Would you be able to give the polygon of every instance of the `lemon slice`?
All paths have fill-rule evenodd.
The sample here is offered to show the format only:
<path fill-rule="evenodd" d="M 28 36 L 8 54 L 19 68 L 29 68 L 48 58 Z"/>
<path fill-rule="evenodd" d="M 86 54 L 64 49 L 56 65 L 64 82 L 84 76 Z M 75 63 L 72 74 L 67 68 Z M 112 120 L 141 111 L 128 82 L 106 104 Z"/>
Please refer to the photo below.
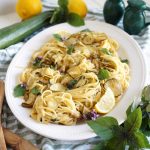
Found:
<path fill-rule="evenodd" d="M 112 109 L 115 105 L 115 98 L 113 93 L 111 89 L 108 87 L 106 90 L 105 94 L 102 96 L 95 106 L 95 110 L 99 113 L 101 113 L 105 114 L 111 111 Z"/>

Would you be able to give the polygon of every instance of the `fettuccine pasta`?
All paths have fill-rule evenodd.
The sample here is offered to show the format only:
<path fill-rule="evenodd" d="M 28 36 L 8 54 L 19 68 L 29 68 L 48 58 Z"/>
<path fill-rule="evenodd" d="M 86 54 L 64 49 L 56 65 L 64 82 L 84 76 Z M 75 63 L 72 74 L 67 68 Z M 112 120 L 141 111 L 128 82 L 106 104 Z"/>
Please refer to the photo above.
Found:
<path fill-rule="evenodd" d="M 112 95 L 115 99 L 115 103 L 117 103 L 124 92 L 127 88 L 129 84 L 129 67 L 127 63 L 122 62 L 118 55 L 117 51 L 119 48 L 119 44 L 115 40 L 110 38 L 104 33 L 99 33 L 86 30 L 74 34 L 70 34 L 65 32 L 62 32 L 58 34 L 54 34 L 54 36 L 39 50 L 34 53 L 30 62 L 26 69 L 23 72 L 20 77 L 20 82 L 26 84 L 26 90 L 24 96 L 24 101 L 21 106 L 27 107 L 32 109 L 30 114 L 32 118 L 40 122 L 47 123 L 53 123 L 67 125 L 71 125 L 75 124 L 86 114 L 94 110 L 98 114 L 102 114 L 96 108 L 95 106 L 101 99 L 105 94 L 105 93 L 108 88 L 112 91 Z"/>

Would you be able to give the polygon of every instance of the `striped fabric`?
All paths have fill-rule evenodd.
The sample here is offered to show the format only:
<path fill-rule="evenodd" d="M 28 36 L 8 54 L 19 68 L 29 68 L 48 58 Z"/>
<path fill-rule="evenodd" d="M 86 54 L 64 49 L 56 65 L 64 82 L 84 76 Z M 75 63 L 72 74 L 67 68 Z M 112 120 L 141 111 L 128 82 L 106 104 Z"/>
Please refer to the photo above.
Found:
<path fill-rule="evenodd" d="M 12 113 L 9 108 L 6 102 L 6 100 L 3 107 L 3 113 L 2 118 L 3 126 L 22 136 L 24 138 L 28 140 L 34 144 L 38 146 L 39 149 L 46 150 L 89 150 L 100 141 L 98 137 L 82 141 L 73 141 L 71 142 L 54 140 L 46 138 L 35 133 L 23 126 L 16 118 Z M 5 49 L 1 50 L 0 51 L 0 79 L 5 80 L 5 77 L 8 66 L 14 56 L 20 49 L 23 45 L 25 41 L 32 37 L 28 37 L 30 38 L 24 39 L 26 40 L 15 45 L 13 45 Z M 134 39 L 138 42 L 142 49 L 146 52 L 146 50 L 144 50 L 147 46 L 147 43 L 150 42 L 150 30 L 147 28 L 144 35 L 138 36 L 133 36 Z M 103 17 L 102 12 L 101 10 L 90 10 L 90 11 L 87 16 L 87 19 L 90 20 L 98 20 L 103 22 L 104 21 Z M 48 0 L 43 0 L 43 3 L 45 10 L 54 8 L 55 4 L 51 5 L 49 4 Z M 122 28 L 122 23 L 121 24 L 120 22 L 119 27 Z M 35 32 L 32 36 L 36 34 Z M 148 54 L 145 55 L 150 55 L 150 53 Z"/>

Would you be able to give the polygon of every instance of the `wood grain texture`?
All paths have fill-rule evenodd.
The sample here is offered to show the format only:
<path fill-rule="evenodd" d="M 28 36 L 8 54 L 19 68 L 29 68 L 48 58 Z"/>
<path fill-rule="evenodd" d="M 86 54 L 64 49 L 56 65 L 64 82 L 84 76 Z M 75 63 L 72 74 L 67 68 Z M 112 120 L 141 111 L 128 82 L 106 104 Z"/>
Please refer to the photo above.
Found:
<path fill-rule="evenodd" d="M 15 134 L 9 130 L 5 128 L 3 128 L 4 135 L 6 143 L 10 146 L 15 150 L 39 150 L 39 149 L 28 141 L 24 139 L 16 134 Z"/>
<path fill-rule="evenodd" d="M 6 145 L 3 132 L 2 127 L 1 121 L 2 109 L 4 97 L 4 82 L 0 80 L 0 150 L 6 150 Z"/>

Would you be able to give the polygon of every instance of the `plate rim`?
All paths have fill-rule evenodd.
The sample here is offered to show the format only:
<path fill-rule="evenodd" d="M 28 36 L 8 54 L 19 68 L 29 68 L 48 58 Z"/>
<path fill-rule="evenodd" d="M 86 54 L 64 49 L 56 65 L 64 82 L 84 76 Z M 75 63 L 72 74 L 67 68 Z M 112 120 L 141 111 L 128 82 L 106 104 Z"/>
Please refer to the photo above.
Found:
<path fill-rule="evenodd" d="M 137 51 L 141 61 L 142 61 L 143 66 L 142 70 L 144 70 L 145 74 L 145 75 L 141 84 L 139 84 L 143 87 L 145 85 L 146 81 L 148 75 L 147 74 L 148 70 L 147 72 L 147 66 L 144 56 L 140 47 L 137 42 L 137 41 L 134 40 L 133 37 L 132 37 L 126 33 L 126 32 L 115 26 L 111 25 L 110 24 L 98 21 L 85 21 L 85 23 L 86 23 L 84 27 L 86 27 L 86 24 L 91 23 L 98 23 L 106 26 L 115 29 L 115 31 L 120 32 L 125 35 L 125 38 L 128 38 L 129 42 L 130 40 L 132 44 L 133 42 L 135 47 L 136 47 L 136 51 Z M 7 83 L 9 75 L 9 73 L 8 75 L 10 68 L 11 70 L 12 65 L 15 60 L 20 54 L 22 50 L 30 40 L 31 40 L 42 32 L 46 30 L 49 30 L 49 28 L 60 26 L 69 25 L 66 23 L 60 23 L 62 24 L 58 24 L 54 26 L 51 26 L 45 29 L 34 36 L 23 45 L 19 51 L 14 57 L 9 66 L 6 74 L 6 78 L 5 91 L 6 99 L 9 106 L 9 107 L 14 115 L 21 123 L 22 124 L 29 129 L 35 132 L 36 133 L 41 135 L 45 137 L 46 136 L 42 133 L 37 132 L 39 131 L 34 130 L 34 127 L 32 127 L 28 125 L 28 126 L 23 122 L 20 119 L 16 114 L 12 108 L 11 103 L 10 105 L 8 98 L 9 100 L 8 90 L 7 92 L 8 87 L 8 83 Z M 68 138 L 70 139 L 64 137 L 63 139 L 57 138 L 50 135 L 47 137 L 50 138 L 60 140 L 70 141 L 74 140 L 75 141 L 88 139 L 96 136 L 97 135 L 93 132 L 91 132 L 89 136 L 88 134 L 88 137 L 75 138 L 76 139 L 72 138 Z"/>

